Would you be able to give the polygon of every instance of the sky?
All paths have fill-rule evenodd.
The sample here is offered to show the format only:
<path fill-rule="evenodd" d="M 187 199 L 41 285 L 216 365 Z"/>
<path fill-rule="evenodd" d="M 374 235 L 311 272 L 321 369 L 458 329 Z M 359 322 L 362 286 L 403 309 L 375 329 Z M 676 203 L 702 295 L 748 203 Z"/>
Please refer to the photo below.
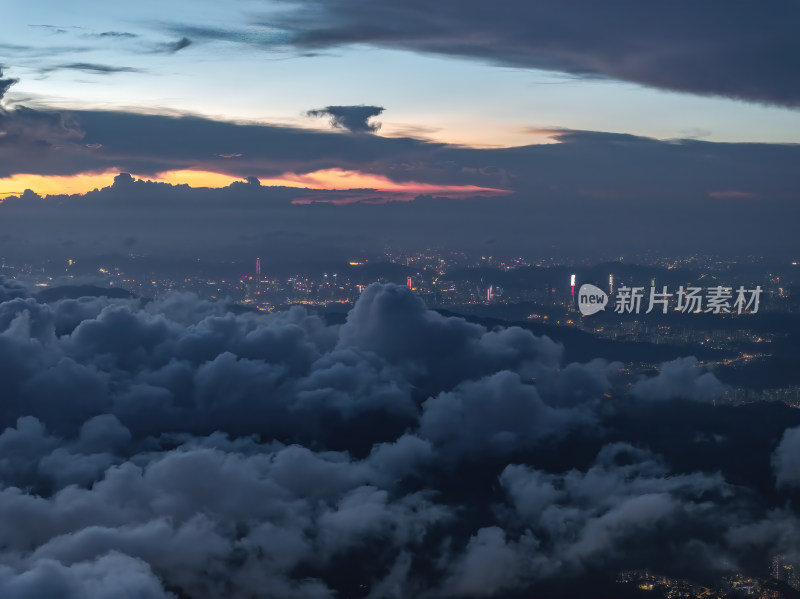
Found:
<path fill-rule="evenodd" d="M 382 108 L 369 122 L 381 124 L 374 134 L 481 148 L 513 147 L 556 142 L 553 131 L 576 130 L 621 133 L 662 140 L 697 139 L 715 142 L 796 143 L 800 124 L 795 72 L 797 47 L 789 24 L 798 9 L 795 3 L 777 2 L 757 15 L 747 3 L 707 3 L 700 9 L 681 2 L 619 3 L 613 17 L 588 2 L 567 2 L 554 5 L 499 2 L 490 9 L 485 1 L 443 2 L 431 9 L 423 2 L 308 1 L 150 2 L 112 4 L 87 1 L 76 3 L 11 0 L 4 5 L 5 34 L 0 51 L 5 77 L 19 80 L 5 94 L 4 103 L 8 110 L 23 106 L 42 111 L 115 111 L 145 115 L 189 115 L 231 123 L 259 124 L 299 129 L 330 129 L 329 122 L 319 110 L 329 106 L 373 106 Z M 23 186 L 45 194 L 60 191 L 86 192 L 92 183 L 109 184 L 112 172 L 126 165 L 113 161 L 68 169 L 84 177 L 73 181 L 27 178 L 22 165 L 0 177 L 0 194 L 8 195 Z M 158 180 L 218 186 L 231 179 L 185 174 L 203 167 L 191 163 L 181 170 L 167 164 Z M 217 165 L 212 172 L 235 177 L 239 174 Z M 142 168 L 142 176 L 160 175 Z M 86 172 L 106 174 L 87 178 Z"/>
<path fill-rule="evenodd" d="M 546 138 L 526 130 L 558 127 L 628 133 L 659 138 L 699 137 L 716 141 L 795 142 L 800 120 L 791 107 L 751 103 L 728 97 L 697 96 L 675 86 L 654 89 L 639 78 L 593 77 L 554 68 L 545 70 L 532 59 L 528 65 L 492 57 L 488 47 L 484 56 L 460 56 L 454 52 L 396 42 L 392 39 L 348 38 L 328 44 L 291 43 L 300 31 L 292 20 L 315 8 L 315 3 L 254 1 L 113 4 L 81 1 L 78 6 L 56 2 L 11 2 L 4 8 L 7 31 L 4 44 L 12 75 L 23 78 L 14 94 L 53 106 L 132 109 L 140 111 L 187 111 L 216 118 L 288 124 L 307 127 L 320 126 L 302 113 L 319 106 L 368 104 L 385 106 L 382 134 L 396 136 L 415 131 L 438 141 L 473 145 L 502 146 L 542 143 Z M 562 17 L 580 24 L 582 5 L 567 2 Z M 715 13 L 711 26 L 724 30 L 735 7 Z M 356 3 L 329 2 L 330 9 L 365 10 Z M 514 15 L 511 3 L 500 3 L 496 11 Z M 392 18 L 374 10 L 377 23 Z M 192 43 L 175 52 L 182 38 Z M 772 19 L 779 20 L 782 7 L 778 6 Z M 534 6 L 530 19 L 541 18 Z M 410 14 L 409 25 L 421 16 Z M 342 31 L 354 24 L 342 22 Z M 464 14 L 465 27 L 473 25 Z M 699 33 L 713 38 L 711 30 Z M 712 65 L 733 70 L 731 65 Z"/>
<path fill-rule="evenodd" d="M 10 2 L 4 3 L 5 34 L 0 49 L 0 198 L 50 196 L 60 209 L 45 203 L 3 204 L 0 237 L 6 255 L 51 241 L 119 252 L 111 240 L 149 237 L 156 243 L 140 251 L 227 252 L 257 253 L 265 235 L 253 227 L 267 218 L 275 234 L 293 239 L 289 252 L 353 254 L 377 248 L 389 238 L 408 246 L 447 245 L 450 249 L 482 251 L 487 242 L 512 252 L 550 247 L 586 253 L 592 229 L 600 222 L 607 249 L 781 253 L 795 259 L 800 250 L 791 226 L 797 214 L 800 114 L 797 66 L 796 3 L 779 1 L 760 11 L 750 2 L 615 2 L 607 6 L 581 0 L 553 3 L 422 1 L 311 0 L 166 3 Z M 111 188 L 119 172 L 172 186 L 159 190 L 160 203 L 141 196 L 144 187 Z M 135 231 L 119 215 L 145 202 L 153 224 Z M 356 204 L 352 210 L 298 209 L 309 203 Z M 249 209 L 232 216 L 226 208 L 245 194 Z M 31 235 L 43 223 L 60 224 L 52 236 Z M 194 189 L 196 202 L 184 205 L 182 184 Z M 367 204 L 409 204 L 374 213 Z M 257 179 L 261 186 L 230 187 Z M 204 206 L 197 215 L 186 212 L 191 205 Z"/>

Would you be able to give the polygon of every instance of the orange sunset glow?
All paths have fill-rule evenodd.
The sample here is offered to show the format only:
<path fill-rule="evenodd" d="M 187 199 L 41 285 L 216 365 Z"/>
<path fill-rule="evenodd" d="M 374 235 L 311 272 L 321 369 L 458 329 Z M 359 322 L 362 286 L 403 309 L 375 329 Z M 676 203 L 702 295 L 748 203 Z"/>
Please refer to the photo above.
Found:
<path fill-rule="evenodd" d="M 475 195 L 505 195 L 506 190 L 468 185 L 437 185 L 415 182 L 395 182 L 384 176 L 340 169 L 326 169 L 304 174 L 286 173 L 278 177 L 260 179 L 262 185 L 290 187 L 319 190 L 343 190 L 365 189 L 387 192 L 389 199 L 406 200 L 421 194 L 433 194 L 456 197 Z M 10 177 L 0 179 L 0 198 L 21 195 L 27 188 L 40 195 L 81 194 L 112 185 L 118 170 L 110 170 L 100 173 L 85 173 L 69 176 L 48 176 L 28 174 L 16 174 Z M 196 170 L 175 170 L 161 173 L 151 177 L 132 175 L 136 178 L 175 185 L 186 184 L 192 187 L 223 188 L 242 178 L 216 172 Z M 350 201 L 357 201 L 360 196 L 349 194 Z M 348 203 L 340 200 L 336 203 Z"/>

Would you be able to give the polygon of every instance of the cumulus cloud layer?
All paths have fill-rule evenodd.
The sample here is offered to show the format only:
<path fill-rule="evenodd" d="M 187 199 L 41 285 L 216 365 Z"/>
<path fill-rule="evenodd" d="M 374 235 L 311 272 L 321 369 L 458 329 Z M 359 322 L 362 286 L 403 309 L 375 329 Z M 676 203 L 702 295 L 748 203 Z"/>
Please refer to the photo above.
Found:
<path fill-rule="evenodd" d="M 221 304 L 179 294 L 151 302 L 93 297 L 43 304 L 28 297 L 20 286 L 3 283 L 0 307 L 0 432 L 0 522 L 0 593 L 5 597 L 281 597 L 431 597 L 498 596 L 555 580 L 587 580 L 600 569 L 649 565 L 691 570 L 699 561 L 707 571 L 724 571 L 796 546 L 797 516 L 781 497 L 760 493 L 757 481 L 728 482 L 723 459 L 711 467 L 684 467 L 678 458 L 685 448 L 639 442 L 635 435 L 652 406 L 684 410 L 692 433 L 708 429 L 704 391 L 710 384 L 694 364 L 679 363 L 683 384 L 673 384 L 675 364 L 637 387 L 633 398 L 613 389 L 618 363 L 562 364 L 563 347 L 516 327 L 493 330 L 428 310 L 407 288 L 375 284 L 366 289 L 343 325 L 331 325 L 300 308 L 273 314 L 230 314 Z M 767 469 L 774 444 L 755 448 Z"/>

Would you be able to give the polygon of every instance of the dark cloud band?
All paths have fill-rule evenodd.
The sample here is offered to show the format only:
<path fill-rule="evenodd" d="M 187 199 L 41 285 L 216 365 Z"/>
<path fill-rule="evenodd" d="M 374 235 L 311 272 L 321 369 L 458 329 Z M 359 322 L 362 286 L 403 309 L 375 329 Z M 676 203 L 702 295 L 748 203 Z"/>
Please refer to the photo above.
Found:
<path fill-rule="evenodd" d="M 296 10 L 268 24 L 290 31 L 293 45 L 309 50 L 353 44 L 362 44 L 475 59 L 503 65 L 557 71 L 581 77 L 604 77 L 671 90 L 706 95 L 716 95 L 789 106 L 800 105 L 800 85 L 795 75 L 798 44 L 794 29 L 800 9 L 792 0 L 773 2 L 768 8 L 749 1 L 716 1 L 700 3 L 684 0 L 594 2 L 590 0 L 569 0 L 557 3 L 474 0 L 448 0 L 432 3 L 421 0 L 395 0 L 377 3 L 366 0 L 300 0 L 294 3 Z"/>

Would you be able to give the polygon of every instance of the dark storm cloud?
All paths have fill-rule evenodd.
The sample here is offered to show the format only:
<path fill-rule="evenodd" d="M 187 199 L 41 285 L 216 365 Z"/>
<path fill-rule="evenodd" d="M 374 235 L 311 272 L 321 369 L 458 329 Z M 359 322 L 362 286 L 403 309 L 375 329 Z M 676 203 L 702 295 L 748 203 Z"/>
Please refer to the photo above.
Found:
<path fill-rule="evenodd" d="M 4 597 L 142 597 L 148 599 L 206 596 L 332 598 L 358 590 L 372 598 L 502 596 L 566 577 L 592 585 L 591 571 L 648 566 L 686 574 L 700 562 L 707 573 L 760 564 L 774 551 L 797 551 L 798 515 L 784 503 L 785 496 L 760 497 L 748 478 L 731 485 L 718 469 L 683 468 L 673 465 L 682 448 L 661 447 L 662 455 L 635 438 L 640 425 L 606 421 L 609 414 L 621 414 L 676 402 L 606 396 L 616 365 L 599 361 L 562 366 L 560 346 L 515 327 L 493 330 L 428 311 L 405 287 L 370 285 L 342 325 L 329 326 L 301 308 L 274 314 L 230 314 L 223 305 L 181 293 L 150 302 L 92 297 L 43 304 L 29 298 L 18 285 L 3 280 L 0 308 L 0 378 L 4 387 L 0 416 L 0 520 L 0 589 Z M 675 390 L 671 376 L 655 376 L 649 389 L 655 396 L 687 395 Z M 792 429 L 778 446 L 752 448 L 756 455 L 791 455 Z M 748 428 L 765 422 L 763 412 L 728 413 Z M 682 427 L 695 435 L 705 420 L 688 409 Z M 696 410 L 713 409 L 691 401 Z"/>
<path fill-rule="evenodd" d="M 357 106 L 328 106 L 322 109 L 308 110 L 307 115 L 313 117 L 329 117 L 331 124 L 334 128 L 344 129 L 352 133 L 371 133 L 375 132 L 380 128 L 380 124 L 372 124 L 368 122 L 370 118 L 380 115 L 384 111 L 384 107 L 359 105 Z"/>
<path fill-rule="evenodd" d="M 417 0 L 395 0 L 377 3 L 366 0 L 298 0 L 294 10 L 270 16 L 268 26 L 282 28 L 290 34 L 289 42 L 297 47 L 312 50 L 352 44 L 362 44 L 483 60 L 500 65 L 551 70 L 579 77 L 604 77 L 688 93 L 726 96 L 753 101 L 792 106 L 800 105 L 800 84 L 795 76 L 798 42 L 794 27 L 800 10 L 795 2 L 780 0 L 765 8 L 747 1 L 697 3 L 686 0 L 659 0 L 648 2 L 625 0 L 609 3 L 577 0 L 555 3 L 492 2 L 485 0 L 449 0 L 433 3 Z"/>

